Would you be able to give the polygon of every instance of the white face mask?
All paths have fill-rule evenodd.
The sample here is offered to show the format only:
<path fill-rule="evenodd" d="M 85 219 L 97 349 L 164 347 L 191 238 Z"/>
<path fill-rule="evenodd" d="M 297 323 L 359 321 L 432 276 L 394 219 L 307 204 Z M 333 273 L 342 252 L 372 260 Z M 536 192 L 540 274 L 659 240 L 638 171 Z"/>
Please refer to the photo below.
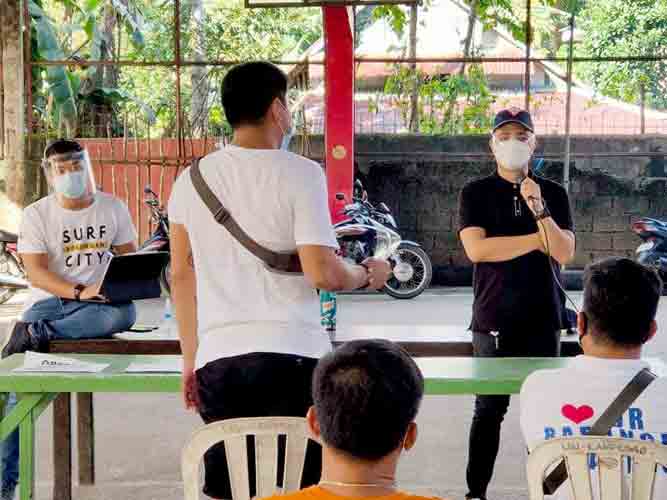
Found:
<path fill-rule="evenodd" d="M 497 160 L 503 168 L 510 170 L 522 170 L 528 163 L 532 155 L 532 149 L 529 143 L 520 141 L 515 139 L 511 139 L 504 141 L 500 141 L 494 138 L 494 153 Z"/>
<path fill-rule="evenodd" d="M 68 199 L 77 199 L 83 197 L 86 192 L 87 184 L 86 182 L 87 178 L 85 173 L 82 169 L 77 171 L 64 173 L 55 177 L 54 186 L 55 191 L 61 194 Z"/>

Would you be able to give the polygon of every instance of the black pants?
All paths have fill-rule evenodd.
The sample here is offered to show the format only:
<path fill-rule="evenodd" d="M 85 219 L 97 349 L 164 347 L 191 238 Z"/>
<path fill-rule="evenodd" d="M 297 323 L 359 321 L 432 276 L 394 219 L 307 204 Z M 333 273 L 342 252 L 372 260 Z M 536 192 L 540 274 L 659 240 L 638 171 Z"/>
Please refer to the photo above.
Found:
<path fill-rule="evenodd" d="M 295 416 L 304 417 L 312 404 L 311 379 L 317 360 L 298 356 L 272 353 L 254 353 L 240 356 L 220 359 L 208 364 L 196 371 L 200 404 L 200 414 L 205 423 L 234 418 L 276 416 Z M 232 495 L 225 453 L 224 444 L 220 443 L 209 450 L 205 455 L 205 478 L 204 493 L 213 498 L 232 499 Z M 301 487 L 310 486 L 319 483 L 321 471 L 321 447 L 309 440 Z M 255 496 L 255 464 L 253 443 L 250 439 L 248 458 L 251 497 Z M 285 440 L 279 442 L 279 475 L 283 467 Z M 277 484 L 282 482 L 279 477 Z"/>
<path fill-rule="evenodd" d="M 469 440 L 469 452 L 466 478 L 469 491 L 467 496 L 471 498 L 485 498 L 488 485 L 490 482 L 499 448 L 501 424 L 509 406 L 510 395 L 477 395 Z M 473 332 L 473 349 L 475 357 L 556 357 L 560 355 L 560 331 L 550 332 L 533 331 L 529 333 L 509 332 L 502 332 L 497 338 L 487 333 Z"/>

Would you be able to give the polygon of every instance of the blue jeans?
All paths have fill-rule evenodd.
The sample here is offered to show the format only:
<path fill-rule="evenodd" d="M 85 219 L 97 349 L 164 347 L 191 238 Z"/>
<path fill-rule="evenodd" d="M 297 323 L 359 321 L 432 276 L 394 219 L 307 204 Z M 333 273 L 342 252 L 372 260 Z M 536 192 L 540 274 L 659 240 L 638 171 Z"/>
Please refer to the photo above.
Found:
<path fill-rule="evenodd" d="M 54 297 L 36 303 L 23 314 L 22 321 L 30 323 L 31 332 L 37 337 L 52 340 L 98 338 L 109 337 L 113 334 L 127 330 L 133 325 L 136 319 L 136 311 L 133 303 L 119 304 L 103 304 L 80 302 Z M 2 444 L 0 500 L 11 498 L 18 482 L 19 438 L 18 431 L 14 431 Z M 10 394 L 5 409 L 5 416 L 17 405 L 16 394 Z"/>

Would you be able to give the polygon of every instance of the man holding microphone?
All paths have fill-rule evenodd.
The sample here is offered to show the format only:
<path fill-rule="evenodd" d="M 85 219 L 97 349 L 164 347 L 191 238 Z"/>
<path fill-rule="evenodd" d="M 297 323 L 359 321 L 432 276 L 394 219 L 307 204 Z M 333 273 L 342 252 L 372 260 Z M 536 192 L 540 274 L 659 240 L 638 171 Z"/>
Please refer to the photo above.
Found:
<path fill-rule="evenodd" d="M 496 115 L 490 146 L 497 163 L 497 170 L 490 176 L 468 183 L 461 192 L 459 203 L 459 233 L 466 253 L 474 265 L 474 299 L 472 324 L 474 357 L 540 357 L 559 356 L 561 321 L 564 297 L 560 287 L 560 267 L 572 260 L 576 248 L 572 217 L 567 194 L 561 185 L 534 175 L 528 168 L 536 145 L 533 123 L 528 111 L 512 108 L 500 112 Z M 492 476 L 499 445 L 501 424 L 510 402 L 508 395 L 477 395 L 470 435 L 467 473 L 468 499 L 486 500 L 486 490 Z"/>

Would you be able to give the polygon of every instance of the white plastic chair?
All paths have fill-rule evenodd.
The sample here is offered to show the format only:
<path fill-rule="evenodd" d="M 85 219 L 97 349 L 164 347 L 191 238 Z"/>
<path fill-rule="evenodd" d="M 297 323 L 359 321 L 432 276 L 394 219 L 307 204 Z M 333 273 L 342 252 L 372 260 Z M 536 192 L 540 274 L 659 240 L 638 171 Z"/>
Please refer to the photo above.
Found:
<path fill-rule="evenodd" d="M 184 484 L 185 500 L 197 500 L 200 494 L 199 477 L 200 464 L 206 451 L 214 445 L 224 441 L 232 492 L 234 500 L 250 500 L 248 463 L 247 436 L 252 434 L 255 438 L 256 490 L 256 497 L 264 497 L 298 490 L 300 487 L 308 438 L 306 419 L 298 417 L 262 417 L 260 418 L 243 418 L 226 420 L 209 424 L 196 431 L 182 453 L 182 476 Z M 285 468 L 282 488 L 277 487 L 278 451 L 278 435 L 286 435 Z"/>
<path fill-rule="evenodd" d="M 571 494 L 573 500 L 593 500 L 593 490 L 599 491 L 599 500 L 625 500 L 629 493 L 624 472 L 624 465 L 628 461 L 623 457 L 629 457 L 631 461 L 631 500 L 663 500 L 652 497 L 656 474 L 656 464 L 667 466 L 667 447 L 651 442 L 617 438 L 587 437 L 562 438 L 546 441 L 530 453 L 527 464 L 527 471 L 530 500 L 544 500 L 542 484 L 547 470 L 562 459 L 566 461 Z M 598 485 L 594 489 L 588 458 L 591 453 L 598 457 L 596 471 Z M 567 489 L 568 485 L 564 483 L 559 489 Z"/>

